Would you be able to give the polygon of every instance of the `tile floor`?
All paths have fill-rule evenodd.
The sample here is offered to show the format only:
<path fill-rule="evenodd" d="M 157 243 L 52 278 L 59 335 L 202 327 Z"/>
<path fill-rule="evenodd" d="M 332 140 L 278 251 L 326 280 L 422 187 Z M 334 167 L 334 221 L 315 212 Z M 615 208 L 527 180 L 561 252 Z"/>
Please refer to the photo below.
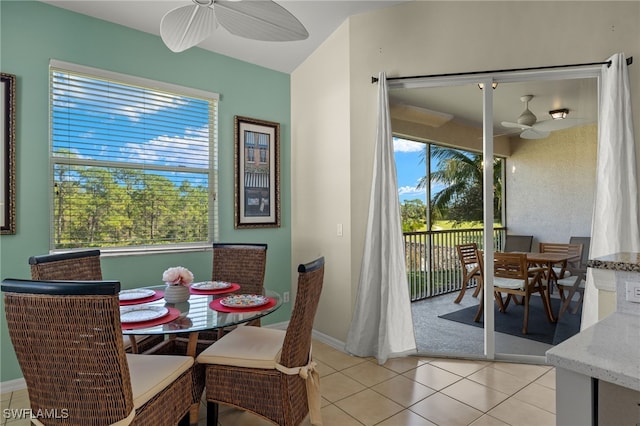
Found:
<path fill-rule="evenodd" d="M 374 359 L 353 357 L 320 342 L 314 340 L 314 359 L 318 362 L 321 379 L 322 411 L 324 426 L 376 425 L 383 426 L 440 426 L 472 425 L 555 426 L 555 370 L 550 366 L 426 357 L 411 357 L 392 359 L 380 367 Z M 249 413 L 221 406 L 219 422 L 220 426 L 262 426 L 271 424 Z M 2 425 L 13 426 L 29 425 L 23 420 L 11 420 L 4 417 L 5 409 L 28 408 L 28 396 L 26 390 L 1 394 Z M 200 425 L 206 425 L 204 402 L 201 407 Z"/>

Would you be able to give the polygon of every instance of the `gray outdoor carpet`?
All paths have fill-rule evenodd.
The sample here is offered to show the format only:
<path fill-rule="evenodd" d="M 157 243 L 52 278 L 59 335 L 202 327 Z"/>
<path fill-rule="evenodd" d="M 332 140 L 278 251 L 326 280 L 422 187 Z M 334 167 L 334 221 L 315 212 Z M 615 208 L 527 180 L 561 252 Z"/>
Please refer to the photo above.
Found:
<path fill-rule="evenodd" d="M 510 303 L 505 313 L 500 313 L 494 302 L 495 331 L 548 344 L 555 345 L 567 339 L 580 331 L 581 307 L 575 315 L 569 310 L 565 311 L 557 323 L 549 323 L 545 314 L 540 296 L 532 296 L 530 303 L 528 334 L 522 334 L 524 306 Z M 477 323 L 473 321 L 477 310 L 477 305 L 473 306 L 439 316 L 441 318 L 477 327 L 483 327 L 483 319 Z M 559 310 L 560 299 L 551 298 L 552 312 L 556 315 Z"/>

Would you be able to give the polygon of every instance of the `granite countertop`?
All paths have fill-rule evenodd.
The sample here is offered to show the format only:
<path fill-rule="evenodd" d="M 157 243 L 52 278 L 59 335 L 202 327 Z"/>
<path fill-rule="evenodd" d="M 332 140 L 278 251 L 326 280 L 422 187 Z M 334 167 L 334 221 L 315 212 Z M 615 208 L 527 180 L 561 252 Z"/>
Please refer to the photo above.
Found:
<path fill-rule="evenodd" d="M 546 359 L 548 364 L 635 390 L 640 392 L 640 317 L 636 315 L 625 314 L 616 312 L 554 347 L 546 352 Z"/>
<path fill-rule="evenodd" d="M 628 252 L 621 253 L 617 253 L 588 260 L 587 266 L 596 269 L 602 269 L 618 271 L 640 272 L 640 253 Z"/>

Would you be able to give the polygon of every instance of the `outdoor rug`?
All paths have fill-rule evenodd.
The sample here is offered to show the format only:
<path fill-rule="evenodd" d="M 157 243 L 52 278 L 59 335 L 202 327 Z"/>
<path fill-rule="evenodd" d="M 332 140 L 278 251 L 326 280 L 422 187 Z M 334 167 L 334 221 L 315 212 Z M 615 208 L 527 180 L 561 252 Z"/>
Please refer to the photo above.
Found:
<path fill-rule="evenodd" d="M 555 345 L 580 332 L 581 308 L 574 315 L 569 308 L 556 323 L 549 323 L 544 311 L 540 296 L 531 297 L 530 305 L 528 331 L 526 335 L 522 333 L 524 306 L 510 303 L 505 313 L 499 312 L 496 302 L 494 305 L 495 331 L 548 344 Z M 473 321 L 477 310 L 477 305 L 466 308 L 439 316 L 441 318 L 477 327 L 483 327 L 483 319 L 477 323 Z M 560 299 L 551 298 L 551 302 L 554 315 L 559 311 Z"/>

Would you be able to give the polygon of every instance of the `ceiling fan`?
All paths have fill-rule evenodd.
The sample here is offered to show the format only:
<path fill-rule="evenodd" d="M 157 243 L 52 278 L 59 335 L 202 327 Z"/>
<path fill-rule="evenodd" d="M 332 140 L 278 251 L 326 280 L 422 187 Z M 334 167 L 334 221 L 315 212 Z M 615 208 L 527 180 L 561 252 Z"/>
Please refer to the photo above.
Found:
<path fill-rule="evenodd" d="M 242 37 L 256 40 L 269 41 L 293 41 L 306 39 L 309 35 L 306 29 L 298 19 L 283 7 L 270 0 L 192 0 L 193 4 L 178 7 L 166 13 L 161 20 L 160 27 L 161 38 L 168 48 L 174 52 L 181 52 L 198 44 L 213 34 L 219 24 L 233 34 Z"/>
<path fill-rule="evenodd" d="M 549 120 L 537 121 L 537 117 L 528 109 L 528 104 L 534 96 L 532 95 L 525 95 L 519 98 L 525 105 L 525 110 L 521 113 L 516 122 L 512 122 L 502 121 L 502 126 L 509 128 L 517 128 L 521 129 L 520 137 L 524 139 L 542 139 L 548 137 L 552 131 L 567 129 L 577 125 L 582 124 L 585 120 L 578 118 L 567 118 L 568 110 L 564 109 L 549 111 L 553 118 Z"/>

